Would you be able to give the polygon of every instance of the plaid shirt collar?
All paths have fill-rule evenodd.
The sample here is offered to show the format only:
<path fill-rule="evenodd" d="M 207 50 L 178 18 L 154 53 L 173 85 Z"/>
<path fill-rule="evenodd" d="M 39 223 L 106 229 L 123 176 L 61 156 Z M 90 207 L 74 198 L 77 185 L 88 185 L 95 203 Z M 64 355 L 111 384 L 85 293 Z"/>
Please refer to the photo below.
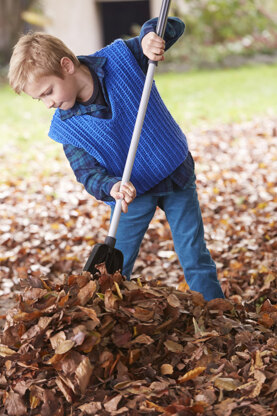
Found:
<path fill-rule="evenodd" d="M 105 57 L 97 57 L 90 55 L 86 56 L 78 56 L 78 60 L 82 63 L 88 66 L 89 69 L 94 71 L 98 77 L 101 84 L 103 93 L 106 101 L 107 101 L 107 97 L 105 95 L 105 90 L 103 87 L 104 73 L 103 66 L 105 65 L 106 59 Z M 76 102 L 74 106 L 68 110 L 59 109 L 61 120 L 65 120 L 75 115 L 79 115 L 90 114 L 94 112 L 108 108 L 102 105 L 96 104 L 92 104 L 85 106 L 80 103 Z"/>

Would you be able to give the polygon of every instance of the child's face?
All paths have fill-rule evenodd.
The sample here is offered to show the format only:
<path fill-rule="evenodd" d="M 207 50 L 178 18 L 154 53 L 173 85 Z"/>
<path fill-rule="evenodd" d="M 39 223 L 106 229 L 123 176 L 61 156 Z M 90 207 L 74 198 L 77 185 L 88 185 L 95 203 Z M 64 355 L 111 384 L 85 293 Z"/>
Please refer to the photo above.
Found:
<path fill-rule="evenodd" d="M 73 81 L 73 79 L 69 79 L 66 77 L 63 79 L 53 75 L 41 77 L 41 78 L 30 83 L 25 87 L 24 92 L 32 97 L 32 98 L 41 100 L 45 104 L 47 108 L 60 108 L 64 110 L 67 110 L 74 106 L 76 100 L 77 94 L 77 87 Z"/>
<path fill-rule="evenodd" d="M 69 70 L 62 67 L 63 73 L 63 79 L 55 75 L 47 75 L 39 77 L 29 82 L 24 88 L 24 92 L 33 98 L 41 100 L 45 104 L 47 108 L 59 108 L 63 110 L 67 110 L 73 107 L 76 101 L 79 92 L 78 88 L 78 84 L 76 79 L 74 70 L 74 66 Z"/>

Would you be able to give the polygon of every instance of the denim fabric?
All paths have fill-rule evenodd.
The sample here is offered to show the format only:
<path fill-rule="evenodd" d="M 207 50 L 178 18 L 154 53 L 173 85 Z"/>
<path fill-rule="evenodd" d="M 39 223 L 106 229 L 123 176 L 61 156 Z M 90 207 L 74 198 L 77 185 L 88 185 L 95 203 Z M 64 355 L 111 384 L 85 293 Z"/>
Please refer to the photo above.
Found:
<path fill-rule="evenodd" d="M 169 194 L 162 196 L 155 196 L 150 194 L 146 194 L 136 198 L 129 206 L 127 214 L 122 213 L 120 219 L 119 225 L 116 237 L 116 243 L 115 247 L 123 253 L 124 257 L 123 274 L 129 279 L 143 238 L 158 205 L 164 211 L 171 229 L 175 249 L 184 272 L 185 278 L 191 290 L 200 292 L 206 300 L 210 300 L 214 298 L 224 298 L 224 296 L 217 277 L 216 267 L 206 246 L 204 239 L 204 233 L 202 217 L 199 205 L 195 181 L 194 175 L 183 189 L 177 189 Z"/>

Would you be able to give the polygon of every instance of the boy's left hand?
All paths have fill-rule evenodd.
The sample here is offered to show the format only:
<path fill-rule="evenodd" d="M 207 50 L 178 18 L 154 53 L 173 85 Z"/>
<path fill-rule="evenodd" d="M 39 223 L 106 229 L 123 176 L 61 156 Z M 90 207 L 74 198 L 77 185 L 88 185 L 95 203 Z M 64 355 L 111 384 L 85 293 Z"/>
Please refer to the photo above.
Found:
<path fill-rule="evenodd" d="M 136 190 L 134 186 L 131 182 L 128 182 L 123 185 L 121 190 L 120 191 L 121 181 L 120 181 L 116 183 L 115 183 L 111 189 L 110 194 L 114 199 L 122 199 L 122 211 L 125 213 L 129 212 L 128 211 L 128 205 L 133 201 L 136 196 Z"/>
<path fill-rule="evenodd" d="M 165 45 L 165 41 L 154 32 L 148 32 L 143 38 L 141 42 L 142 49 L 145 56 L 154 61 L 163 61 L 164 59 Z"/>

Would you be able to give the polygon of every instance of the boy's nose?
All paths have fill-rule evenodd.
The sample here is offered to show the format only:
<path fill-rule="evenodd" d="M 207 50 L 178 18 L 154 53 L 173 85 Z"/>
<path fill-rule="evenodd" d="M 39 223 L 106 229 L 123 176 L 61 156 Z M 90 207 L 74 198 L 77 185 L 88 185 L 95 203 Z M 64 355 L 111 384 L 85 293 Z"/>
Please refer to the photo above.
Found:
<path fill-rule="evenodd" d="M 51 99 L 45 99 L 44 102 L 47 108 L 49 109 L 53 107 L 54 105 L 54 101 Z"/>
<path fill-rule="evenodd" d="M 47 107 L 49 109 L 53 108 L 54 106 L 53 100 L 52 102 L 48 102 Z"/>

